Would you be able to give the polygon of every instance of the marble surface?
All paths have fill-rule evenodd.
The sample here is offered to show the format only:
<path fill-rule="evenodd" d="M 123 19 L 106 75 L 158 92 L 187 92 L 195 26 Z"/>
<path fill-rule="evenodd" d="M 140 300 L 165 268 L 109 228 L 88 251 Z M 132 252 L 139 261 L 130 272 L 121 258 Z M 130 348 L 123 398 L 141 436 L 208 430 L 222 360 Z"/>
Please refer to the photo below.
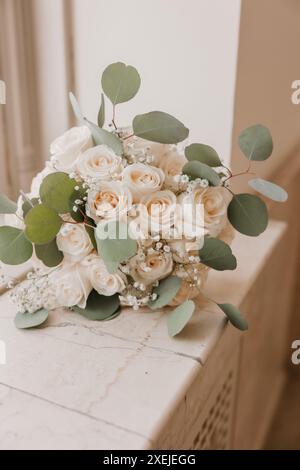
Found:
<path fill-rule="evenodd" d="M 60 449 L 106 449 L 147 448 L 151 447 L 153 437 L 170 415 L 176 412 L 176 407 L 196 375 L 201 372 L 210 353 L 225 328 L 232 328 L 226 321 L 224 315 L 210 304 L 199 301 L 198 310 L 180 337 L 171 339 L 167 336 L 166 315 L 161 312 L 144 313 L 127 310 L 114 320 L 107 322 L 92 322 L 74 313 L 61 310 L 52 313 L 45 327 L 34 330 L 21 331 L 15 328 L 13 322 L 15 308 L 4 293 L 0 299 L 0 338 L 6 345 L 6 365 L 0 365 L 0 449 Z M 207 294 L 221 302 L 241 303 L 284 232 L 286 226 L 280 222 L 271 222 L 266 232 L 260 238 L 236 237 L 232 247 L 240 265 L 236 271 L 219 273 L 211 271 L 207 287 Z"/>

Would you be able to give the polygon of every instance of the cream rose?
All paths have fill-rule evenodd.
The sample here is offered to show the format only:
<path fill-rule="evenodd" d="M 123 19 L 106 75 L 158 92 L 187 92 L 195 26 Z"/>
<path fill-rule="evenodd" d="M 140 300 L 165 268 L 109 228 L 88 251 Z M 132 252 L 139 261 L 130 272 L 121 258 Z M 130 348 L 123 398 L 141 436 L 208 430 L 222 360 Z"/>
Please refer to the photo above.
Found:
<path fill-rule="evenodd" d="M 93 146 L 93 142 L 90 130 L 87 126 L 81 126 L 77 127 L 73 127 L 53 142 L 50 147 L 51 159 L 54 164 L 56 169 L 60 171 L 69 173 L 73 171 L 75 162 L 81 153 Z"/>
<path fill-rule="evenodd" d="M 152 253 L 146 255 L 145 259 L 141 259 L 139 255 L 137 255 L 130 259 L 129 262 L 130 273 L 134 280 L 143 284 L 148 285 L 153 283 L 168 276 L 172 272 L 173 266 L 173 261 L 171 253 L 162 253 L 157 251 L 153 251 Z"/>
<path fill-rule="evenodd" d="M 101 220 L 116 220 L 125 216 L 132 206 L 132 196 L 130 190 L 125 185 L 120 182 L 114 182 L 103 182 L 99 187 L 99 189 L 89 191 L 87 203 L 87 214 L 97 222 Z"/>
<path fill-rule="evenodd" d="M 227 208 L 230 198 L 230 196 L 224 187 L 211 187 L 203 188 L 197 187 L 189 194 L 180 195 L 179 200 L 183 208 L 182 212 L 184 216 L 184 234 L 188 237 L 193 235 L 189 233 L 189 229 L 193 230 L 195 227 L 201 229 L 201 225 L 203 229 L 202 236 L 207 233 L 216 238 L 226 224 L 227 220 Z"/>
<path fill-rule="evenodd" d="M 67 263 L 64 263 L 62 269 L 53 273 L 52 280 L 56 300 L 59 306 L 64 307 L 71 307 L 77 305 L 84 310 L 89 295 L 92 290 L 92 284 L 84 268 L 79 265 L 75 265 Z"/>
<path fill-rule="evenodd" d="M 171 146 L 167 144 L 163 144 L 149 141 L 133 135 L 132 136 L 133 130 L 129 127 L 125 128 L 121 128 L 120 130 L 125 137 L 132 135 L 131 137 L 124 140 L 124 151 L 126 155 L 131 156 L 137 158 L 145 158 L 146 160 L 150 160 L 153 165 L 157 165 L 163 156 L 171 147 Z"/>
<path fill-rule="evenodd" d="M 163 157 L 158 160 L 158 167 L 164 171 L 165 177 L 165 186 L 171 189 L 176 190 L 178 189 L 179 183 L 176 177 L 181 175 L 182 169 L 185 164 L 187 160 L 184 154 L 180 153 L 175 149 L 172 148 L 164 154 Z"/>
<path fill-rule="evenodd" d="M 174 261 L 178 263 L 189 263 L 189 256 L 199 256 L 199 251 L 203 246 L 204 242 L 204 238 L 189 240 L 183 237 L 182 239 L 168 240 L 168 245 L 170 246 L 173 256 Z"/>
<path fill-rule="evenodd" d="M 65 260 L 72 263 L 77 262 L 81 260 L 91 252 L 93 248 L 90 238 L 83 224 L 71 224 L 67 223 L 62 226 L 57 236 L 57 245 L 59 249 L 63 252 Z"/>
<path fill-rule="evenodd" d="M 121 293 L 125 288 L 126 276 L 120 271 L 115 272 L 117 273 L 112 274 L 108 272 L 104 262 L 97 254 L 92 254 L 87 257 L 81 262 L 82 267 L 85 268 L 88 277 L 94 289 L 101 295 L 107 296 L 111 296 L 117 293 Z"/>
<path fill-rule="evenodd" d="M 127 187 L 130 189 L 133 196 L 133 202 L 139 202 L 141 198 L 147 195 L 160 190 L 164 181 L 164 174 L 162 170 L 158 168 L 148 165 L 141 163 L 135 163 L 126 167 L 123 172 L 123 180 Z"/>
<path fill-rule="evenodd" d="M 208 268 L 202 264 L 189 264 L 188 267 L 188 273 L 187 277 L 185 271 L 180 272 L 176 272 L 176 275 L 183 278 L 181 286 L 178 292 L 169 305 L 172 306 L 176 306 L 182 304 L 186 300 L 195 298 L 201 295 L 201 291 L 206 281 L 208 274 Z M 198 283 L 192 281 L 192 280 L 196 273 Z"/>
<path fill-rule="evenodd" d="M 174 225 L 176 221 L 177 200 L 175 194 L 169 190 L 162 191 L 158 191 L 142 198 L 139 205 L 139 221 L 144 233 L 148 227 L 148 233 L 158 233 L 162 234 L 163 238 L 167 238 L 170 234 L 170 230 Z"/>
<path fill-rule="evenodd" d="M 110 180 L 112 175 L 120 173 L 122 169 L 122 158 L 114 153 L 110 148 L 105 145 L 98 145 L 88 150 L 81 155 L 78 159 L 76 163 L 76 168 L 80 176 L 85 178 L 89 178 L 97 180 Z"/>

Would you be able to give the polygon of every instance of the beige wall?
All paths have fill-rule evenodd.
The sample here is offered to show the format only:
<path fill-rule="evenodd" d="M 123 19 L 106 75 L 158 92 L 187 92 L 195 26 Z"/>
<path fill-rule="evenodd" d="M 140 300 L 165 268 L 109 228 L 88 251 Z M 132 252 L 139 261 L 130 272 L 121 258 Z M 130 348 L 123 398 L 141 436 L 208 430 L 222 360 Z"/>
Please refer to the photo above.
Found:
<path fill-rule="evenodd" d="M 78 97 L 83 110 L 94 121 L 98 112 L 100 91 L 100 77 L 103 70 L 109 63 L 121 60 L 137 67 L 142 77 L 142 87 L 136 98 L 129 103 L 118 107 L 117 122 L 123 125 L 130 123 L 135 114 L 156 109 L 165 111 L 175 115 L 191 129 L 191 139 L 209 144 L 215 147 L 222 157 L 229 161 L 231 150 L 231 140 L 240 7 L 240 0 L 141 0 L 114 1 L 98 0 L 73 0 L 75 24 L 74 34 L 75 42 L 76 78 L 78 86 Z"/>
<path fill-rule="evenodd" d="M 271 129 L 274 141 L 274 154 L 267 162 L 255 164 L 260 175 L 270 175 L 284 160 L 295 146 L 300 143 L 300 105 L 293 105 L 291 101 L 292 90 L 291 85 L 294 80 L 300 78 L 300 63 L 299 56 L 300 34 L 300 2 L 296 0 L 242 0 L 240 34 L 236 88 L 233 139 L 232 164 L 235 170 L 243 170 L 247 164 L 238 149 L 237 138 L 240 131 L 244 128 L 255 123 L 263 123 Z M 235 181 L 236 187 L 245 188 L 245 179 L 241 178 L 240 182 Z"/>

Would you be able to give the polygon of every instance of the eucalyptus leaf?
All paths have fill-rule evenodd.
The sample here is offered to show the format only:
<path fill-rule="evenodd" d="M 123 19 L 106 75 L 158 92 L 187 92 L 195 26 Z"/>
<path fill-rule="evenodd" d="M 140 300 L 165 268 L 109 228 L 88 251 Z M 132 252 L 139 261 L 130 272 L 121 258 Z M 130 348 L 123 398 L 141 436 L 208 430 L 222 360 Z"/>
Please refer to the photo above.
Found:
<path fill-rule="evenodd" d="M 199 252 L 200 262 L 216 270 L 222 271 L 225 270 L 232 270 L 236 269 L 237 263 L 236 259 L 232 252 L 231 248 L 224 242 L 216 238 L 208 237 L 205 239 L 203 248 Z"/>
<path fill-rule="evenodd" d="M 182 169 L 182 173 L 187 175 L 193 180 L 199 178 L 206 179 L 211 186 L 219 186 L 221 182 L 219 175 L 209 166 L 199 161 L 191 161 L 186 163 Z"/>
<path fill-rule="evenodd" d="M 260 178 L 256 178 L 248 181 L 249 186 L 253 188 L 254 190 L 267 197 L 277 202 L 286 202 L 288 198 L 288 193 L 282 188 L 274 183 L 265 180 Z"/>
<path fill-rule="evenodd" d="M 102 128 L 105 122 L 105 102 L 103 93 L 101 93 L 101 103 L 100 108 L 98 114 L 98 124 L 99 128 Z"/>
<path fill-rule="evenodd" d="M 35 245 L 35 252 L 38 259 L 42 261 L 45 266 L 50 267 L 55 267 L 59 265 L 62 261 L 64 256 L 63 257 L 63 253 L 59 250 L 57 246 L 56 239 L 55 239 L 50 242 L 50 243 L 42 245 Z"/>
<path fill-rule="evenodd" d="M 93 246 L 96 251 L 97 249 L 97 244 L 95 236 L 95 228 L 89 225 L 85 225 L 85 229 L 89 236 Z"/>
<path fill-rule="evenodd" d="M 48 175 L 44 178 L 40 187 L 40 197 L 43 203 L 49 207 L 59 213 L 70 213 L 70 200 L 74 193 L 74 190 L 77 183 L 74 179 L 70 179 L 68 174 L 61 172 L 56 172 Z"/>
<path fill-rule="evenodd" d="M 153 111 L 148 113 L 139 115 L 136 116 L 133 121 L 133 131 L 135 135 L 144 139 L 165 144 L 174 144 L 182 141 L 187 138 L 189 131 L 181 122 L 174 117 L 166 113 L 158 111 Z"/>
<path fill-rule="evenodd" d="M 113 133 L 99 127 L 93 123 L 86 119 L 85 120 L 86 124 L 88 125 L 91 131 L 95 145 L 105 145 L 109 147 L 118 155 L 122 155 L 123 151 L 123 146 L 121 140 Z"/>
<path fill-rule="evenodd" d="M 79 105 L 77 100 L 75 96 L 72 92 L 69 92 L 69 99 L 75 116 L 78 121 L 80 125 L 84 124 L 84 117 L 82 113 Z"/>
<path fill-rule="evenodd" d="M 161 280 L 158 286 L 154 288 L 153 293 L 157 294 L 156 300 L 151 301 L 147 304 L 152 309 L 161 308 L 169 304 L 174 298 L 178 292 L 181 286 L 182 280 L 176 276 L 170 276 L 162 280 Z"/>
<path fill-rule="evenodd" d="M 39 199 L 37 198 L 33 198 L 31 199 L 25 200 L 22 206 L 23 217 L 25 217 L 27 214 L 32 208 L 33 207 L 39 204 Z"/>
<path fill-rule="evenodd" d="M 207 145 L 198 143 L 193 143 L 185 148 L 185 154 L 186 158 L 190 161 L 194 161 L 195 160 L 205 164 L 211 167 L 217 167 L 222 166 L 221 161 L 216 151 L 211 147 Z"/>
<path fill-rule="evenodd" d="M 40 204 L 31 209 L 28 213 L 25 218 L 25 227 L 26 225 L 25 233 L 27 238 L 32 242 L 38 245 L 43 245 L 49 243 L 54 240 L 61 227 L 63 221 L 55 211 L 49 207 L 43 204 Z"/>
<path fill-rule="evenodd" d="M 109 98 L 113 105 L 129 101 L 131 99 L 136 95 L 140 87 L 141 80 L 139 74 L 135 68 L 129 65 L 127 65 L 121 62 L 117 62 L 109 65 L 103 72 L 101 82 L 104 93 Z"/>
<path fill-rule="evenodd" d="M 191 300 L 186 300 L 185 302 L 177 307 L 169 314 L 167 322 L 168 328 L 168 332 L 171 337 L 173 337 L 180 333 L 189 321 L 194 313 L 195 307 L 195 303 Z"/>
<path fill-rule="evenodd" d="M 233 305 L 228 303 L 223 303 L 225 304 L 217 304 L 219 307 L 225 314 L 232 325 L 239 329 L 244 331 L 248 329 L 248 325 L 246 320 L 243 317 L 241 313 L 238 308 Z"/>
<path fill-rule="evenodd" d="M 6 195 L 2 194 L 0 194 L 0 214 L 12 214 L 16 213 L 17 208 L 17 204 L 9 199 Z"/>
<path fill-rule="evenodd" d="M 2 226 L 0 229 L 0 260 L 5 264 L 14 265 L 18 265 L 23 263 L 30 259 L 32 255 L 33 251 L 32 244 L 28 240 L 25 235 L 23 231 L 14 227 L 6 226 Z"/>
<path fill-rule="evenodd" d="M 245 235 L 252 236 L 257 236 L 264 232 L 268 224 L 268 212 L 265 203 L 257 196 L 249 194 L 238 194 L 233 196 L 233 197 L 228 207 L 227 215 L 230 222 L 236 230 Z"/>
<path fill-rule="evenodd" d="M 36 312 L 32 313 L 25 312 L 27 313 L 17 313 L 17 314 L 14 320 L 15 326 L 19 329 L 25 329 L 37 327 L 44 323 L 47 320 L 49 313 L 46 309 L 41 309 Z"/>
<path fill-rule="evenodd" d="M 241 133 L 238 139 L 239 146 L 242 151 L 246 157 L 250 160 L 257 161 L 262 161 L 267 159 L 272 154 L 273 148 L 273 144 L 272 137 L 268 128 L 259 124 L 247 128 Z"/>
<path fill-rule="evenodd" d="M 116 272 L 118 265 L 129 258 L 136 254 L 137 250 L 137 242 L 130 235 L 128 226 L 125 223 L 117 221 L 110 221 L 110 222 L 98 224 L 95 233 L 96 240 L 99 254 L 103 260 L 109 272 L 112 273 Z"/>
<path fill-rule="evenodd" d="M 91 320 L 96 321 L 101 321 L 108 320 L 116 316 L 116 313 L 119 313 L 120 302 L 118 293 L 112 296 L 104 296 L 93 290 L 89 296 L 87 302 L 85 310 L 77 306 L 72 307 L 74 311 Z"/>

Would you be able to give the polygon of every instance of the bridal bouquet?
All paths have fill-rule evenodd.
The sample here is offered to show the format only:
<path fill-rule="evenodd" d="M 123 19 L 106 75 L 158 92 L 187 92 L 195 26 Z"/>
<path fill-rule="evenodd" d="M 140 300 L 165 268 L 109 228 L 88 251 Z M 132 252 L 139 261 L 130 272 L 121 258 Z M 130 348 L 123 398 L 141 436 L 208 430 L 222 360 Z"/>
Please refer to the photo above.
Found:
<path fill-rule="evenodd" d="M 119 314 L 122 306 L 155 310 L 168 306 L 168 332 L 173 337 L 181 331 L 194 313 L 195 307 L 194 299 L 202 292 L 209 270 L 234 270 L 238 263 L 230 247 L 235 229 L 248 236 L 257 236 L 266 229 L 268 221 L 266 205 L 258 196 L 246 193 L 234 194 L 228 184 L 235 175 L 223 164 L 216 151 L 210 146 L 200 143 L 187 144 L 188 130 L 180 121 L 165 112 L 153 111 L 135 117 L 130 128 L 120 128 L 117 123 L 116 106 L 133 98 L 140 88 L 140 77 L 136 69 L 123 63 L 114 63 L 107 67 L 102 76 L 102 93 L 97 125 L 83 116 L 75 96 L 70 93 L 70 100 L 79 125 L 69 130 L 50 145 L 51 156 L 44 169 L 33 179 L 30 193 L 21 192 L 17 204 L 4 195 L 0 196 L 0 213 L 5 214 L 6 225 L 0 227 L 0 259 L 3 263 L 14 265 L 23 263 L 32 258 L 33 268 L 25 281 L 15 286 L 10 295 L 19 308 L 15 323 L 18 328 L 28 328 L 41 325 L 46 320 L 50 311 L 59 307 L 67 307 L 92 320 L 109 320 Z M 270 131 L 262 125 L 255 125 L 243 131 L 239 138 L 240 149 L 249 162 L 245 174 L 251 174 L 251 161 L 263 161 L 271 155 L 273 147 Z M 276 185 L 259 178 L 251 178 L 249 184 L 254 190 L 277 201 L 287 200 L 286 192 Z M 229 303 L 217 304 L 235 327 L 244 330 L 248 326 L 238 309 Z M 112 115 L 106 127 L 105 95 L 112 104 Z"/>

